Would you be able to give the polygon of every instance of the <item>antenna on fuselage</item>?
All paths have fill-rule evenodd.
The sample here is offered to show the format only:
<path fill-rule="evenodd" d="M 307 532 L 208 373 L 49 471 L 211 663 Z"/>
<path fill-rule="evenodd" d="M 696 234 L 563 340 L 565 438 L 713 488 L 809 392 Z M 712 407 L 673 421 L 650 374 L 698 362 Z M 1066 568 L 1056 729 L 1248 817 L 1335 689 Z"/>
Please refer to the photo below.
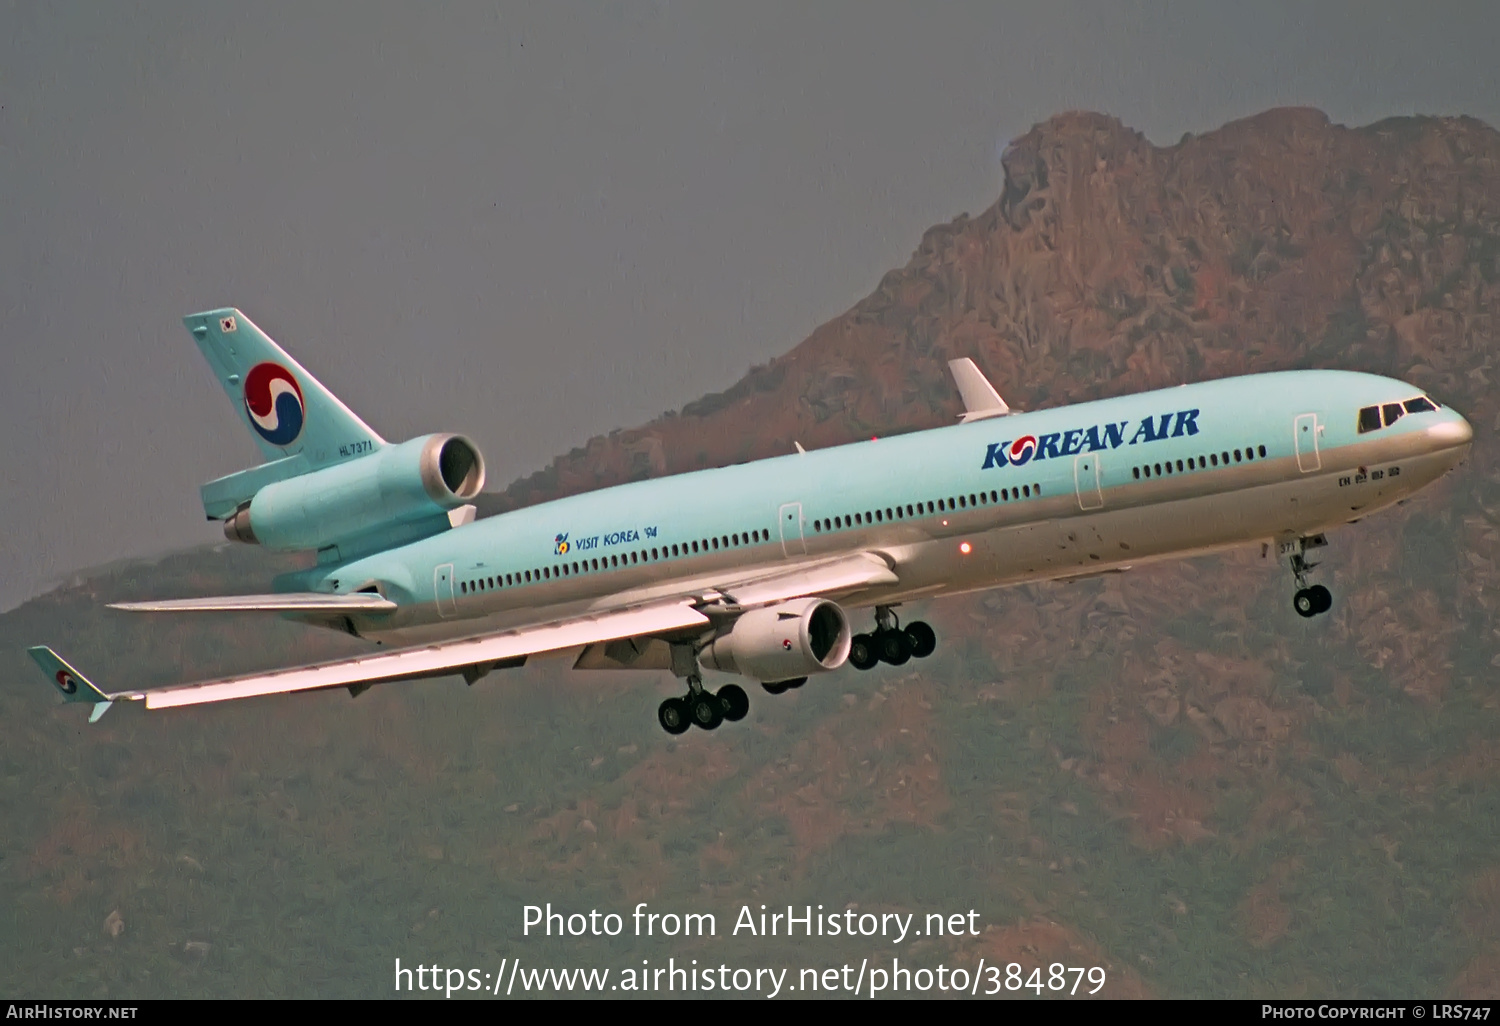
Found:
<path fill-rule="evenodd" d="M 959 418 L 965 422 L 1007 415 L 1013 412 L 970 358 L 965 357 L 949 361 L 948 366 L 960 393 L 966 412 Z"/>

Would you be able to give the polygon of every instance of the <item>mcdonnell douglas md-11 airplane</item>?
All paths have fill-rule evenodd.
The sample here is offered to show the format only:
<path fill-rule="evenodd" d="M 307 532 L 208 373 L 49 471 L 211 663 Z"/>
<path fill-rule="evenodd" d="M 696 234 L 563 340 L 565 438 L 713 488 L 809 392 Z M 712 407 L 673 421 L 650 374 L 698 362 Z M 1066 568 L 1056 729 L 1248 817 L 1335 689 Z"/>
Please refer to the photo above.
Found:
<path fill-rule="evenodd" d="M 45 646 L 29 650 L 67 700 L 94 702 L 93 721 L 117 701 L 141 701 L 149 710 L 343 686 L 356 695 L 373 684 L 458 674 L 471 684 L 494 669 L 519 666 L 530 656 L 575 650 L 578 669 L 665 669 L 686 681 L 686 694 L 660 703 L 659 722 L 670 734 L 744 718 L 750 702 L 740 685 L 705 690 L 701 668 L 744 676 L 774 695 L 849 663 L 862 670 L 931 655 L 938 639 L 921 620 L 900 625 L 893 610 L 904 602 L 1030 581 L 1075 578 L 1254 542 L 1273 543 L 1295 582 L 1292 605 L 1305 618 L 1329 611 L 1331 592 L 1307 580 L 1325 531 L 1401 501 L 1450 471 L 1467 454 L 1473 431 L 1463 417 L 1400 380 L 1359 373 L 1315 370 L 1261 374 L 1194 384 L 1024 414 L 1011 410 L 968 358 L 950 364 L 967 411 L 957 425 L 603 489 L 476 521 L 471 503 L 484 485 L 484 460 L 470 439 L 438 433 L 395 444 L 384 441 L 238 310 L 222 308 L 184 321 L 268 461 L 202 486 L 203 507 L 229 538 L 274 549 L 315 551 L 317 567 L 277 579 L 275 594 L 121 603 L 116 608 L 159 612 L 268 611 L 399 648 L 344 660 L 158 689 L 105 692 Z M 872 610 L 872 630 L 854 632 L 854 610 Z"/>

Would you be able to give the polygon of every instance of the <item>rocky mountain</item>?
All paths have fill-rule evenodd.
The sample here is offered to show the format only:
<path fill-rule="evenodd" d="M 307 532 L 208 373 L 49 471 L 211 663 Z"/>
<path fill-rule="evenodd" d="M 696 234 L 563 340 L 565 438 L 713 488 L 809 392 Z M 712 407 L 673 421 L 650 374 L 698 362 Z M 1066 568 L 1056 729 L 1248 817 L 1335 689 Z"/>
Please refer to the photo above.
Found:
<path fill-rule="evenodd" d="M 1329 616 L 1303 622 L 1290 611 L 1285 573 L 1255 550 L 1064 585 L 1031 586 L 931 604 L 921 611 L 945 642 L 932 661 L 831 677 L 776 700 L 761 696 L 741 729 L 665 739 L 650 717 L 668 682 L 653 674 L 603 678 L 544 663 L 466 687 L 454 681 L 146 717 L 114 712 L 94 729 L 53 701 L 20 650 L 36 640 L 68 638 L 82 667 L 140 684 L 348 650 L 357 643 L 274 623 L 133 621 L 98 609 L 106 598 L 251 589 L 270 566 L 260 553 L 228 547 L 102 571 L 0 617 L 0 716 L 12 727 L 0 754 L 0 891 L 15 898 L 0 935 L 0 990 L 77 994 L 386 993 L 392 960 L 627 966 L 671 957 L 753 965 L 997 963 L 1108 966 L 1108 995 L 1497 995 L 1500 983 L 1500 473 L 1494 449 L 1500 409 L 1491 381 L 1500 298 L 1500 133 L 1471 119 L 1404 118 L 1348 129 L 1311 110 L 1275 110 L 1163 148 L 1099 114 L 1059 115 L 1010 144 L 998 201 L 927 232 L 911 260 L 850 311 L 730 388 L 647 425 L 595 439 L 488 501 L 491 512 L 614 483 L 951 422 L 959 409 L 945 360 L 972 355 L 1011 403 L 1027 409 L 1230 374 L 1314 365 L 1405 377 L 1466 414 L 1477 429 L 1471 461 L 1423 497 L 1333 535 L 1325 575 L 1337 603 Z M 981 913 L 980 935 L 890 943 L 728 937 L 741 904 Z M 571 910 L 652 908 L 718 913 L 717 939 L 523 940 L 519 905 L 547 901 Z"/>
<path fill-rule="evenodd" d="M 907 267 L 888 273 L 874 293 L 785 355 L 753 370 L 736 385 L 640 428 L 596 438 L 508 489 L 490 508 L 501 509 L 629 480 L 786 452 L 794 439 L 810 446 L 953 422 L 959 407 L 945 364 L 956 356 L 973 356 L 1012 404 L 1032 409 L 1205 378 L 1296 367 L 1337 366 L 1404 375 L 1491 426 L 1500 406 L 1487 384 L 1500 248 L 1496 237 L 1497 136 L 1473 119 L 1400 118 L 1356 130 L 1332 124 L 1315 109 L 1279 109 L 1161 149 L 1106 115 L 1073 113 L 1056 117 L 1014 141 L 1004 153 L 1005 182 L 999 200 L 984 212 L 929 229 Z"/>

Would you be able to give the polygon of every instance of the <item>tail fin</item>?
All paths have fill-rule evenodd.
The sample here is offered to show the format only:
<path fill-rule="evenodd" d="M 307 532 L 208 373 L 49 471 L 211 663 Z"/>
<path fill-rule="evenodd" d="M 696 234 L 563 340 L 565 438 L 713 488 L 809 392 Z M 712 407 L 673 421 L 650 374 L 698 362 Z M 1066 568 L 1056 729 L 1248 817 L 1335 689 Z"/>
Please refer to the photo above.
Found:
<path fill-rule="evenodd" d="M 385 445 L 385 441 L 237 309 L 228 308 L 193 314 L 183 320 L 268 462 L 301 455 L 306 472 L 368 453 Z"/>

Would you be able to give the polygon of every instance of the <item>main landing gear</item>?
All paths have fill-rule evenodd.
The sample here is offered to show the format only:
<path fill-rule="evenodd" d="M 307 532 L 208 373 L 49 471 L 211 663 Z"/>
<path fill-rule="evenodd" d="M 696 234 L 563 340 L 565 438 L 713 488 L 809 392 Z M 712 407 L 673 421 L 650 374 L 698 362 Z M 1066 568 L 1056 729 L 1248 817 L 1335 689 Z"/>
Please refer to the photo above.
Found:
<path fill-rule="evenodd" d="M 749 699 L 745 691 L 736 684 L 726 684 L 716 694 L 703 689 L 701 676 L 694 674 L 687 678 L 690 693 L 680 698 L 670 698 L 662 702 L 658 711 L 659 723 L 668 734 L 678 735 L 695 725 L 706 730 L 714 730 L 725 721 L 734 722 L 741 720 L 748 713 Z"/>
<path fill-rule="evenodd" d="M 1279 555 L 1285 559 L 1297 585 L 1293 598 L 1294 609 L 1301 617 L 1308 618 L 1330 611 L 1332 603 L 1331 591 L 1323 585 L 1308 585 L 1308 573 L 1319 564 L 1307 558 L 1308 551 L 1326 547 L 1327 541 L 1323 534 L 1281 542 L 1278 547 Z"/>
<path fill-rule="evenodd" d="M 905 628 L 901 628 L 890 607 L 882 606 L 875 609 L 877 628 L 873 633 L 855 635 L 852 640 L 849 657 L 849 663 L 859 670 L 869 670 L 882 661 L 895 666 L 903 665 L 912 658 L 925 658 L 935 651 L 937 640 L 933 629 L 923 621 L 914 621 Z"/>
<path fill-rule="evenodd" d="M 686 644 L 673 644 L 671 648 L 671 665 L 674 675 L 686 680 L 688 693 L 680 698 L 670 698 L 662 702 L 658 710 L 658 721 L 666 733 L 679 736 L 694 725 L 706 730 L 714 730 L 726 721 L 735 722 L 744 718 L 749 708 L 749 699 L 744 689 L 735 684 L 726 684 L 715 694 L 704 689 L 694 646 Z"/>

